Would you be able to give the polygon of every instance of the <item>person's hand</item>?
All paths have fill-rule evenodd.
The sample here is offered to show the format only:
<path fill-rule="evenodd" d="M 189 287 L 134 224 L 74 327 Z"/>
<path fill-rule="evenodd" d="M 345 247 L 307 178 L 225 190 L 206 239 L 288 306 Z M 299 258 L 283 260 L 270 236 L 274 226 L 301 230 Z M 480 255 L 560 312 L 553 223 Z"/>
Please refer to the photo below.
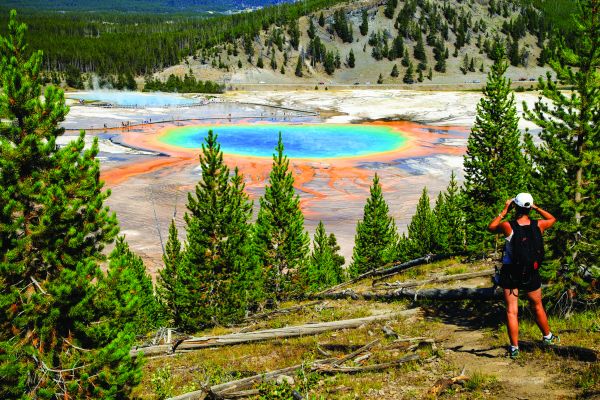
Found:
<path fill-rule="evenodd" d="M 507 211 L 511 208 L 514 203 L 514 199 L 512 198 L 507 200 L 506 199 L 504 210 Z"/>

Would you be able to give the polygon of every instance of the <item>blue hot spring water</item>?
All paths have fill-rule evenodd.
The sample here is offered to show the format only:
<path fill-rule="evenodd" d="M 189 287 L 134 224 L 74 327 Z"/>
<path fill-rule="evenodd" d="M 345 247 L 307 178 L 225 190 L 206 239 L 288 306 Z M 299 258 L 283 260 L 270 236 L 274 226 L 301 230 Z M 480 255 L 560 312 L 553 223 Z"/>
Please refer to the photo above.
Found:
<path fill-rule="evenodd" d="M 385 126 L 347 124 L 343 125 L 327 124 L 240 124 L 236 125 L 192 126 L 168 129 L 159 139 L 163 143 L 181 148 L 200 149 L 208 130 L 212 129 L 216 135 L 224 153 L 245 156 L 271 157 L 274 153 L 278 138 L 278 133 L 281 132 L 286 155 L 292 158 L 314 159 L 364 156 L 397 150 L 405 144 L 407 140 L 405 136 L 389 127 Z"/>
<path fill-rule="evenodd" d="M 197 100 L 170 93 L 148 93 L 121 91 L 108 91 L 101 90 L 97 91 L 71 93 L 67 96 L 73 99 L 89 101 L 99 101 L 121 106 L 154 107 L 174 106 L 189 105 L 198 102 Z"/>

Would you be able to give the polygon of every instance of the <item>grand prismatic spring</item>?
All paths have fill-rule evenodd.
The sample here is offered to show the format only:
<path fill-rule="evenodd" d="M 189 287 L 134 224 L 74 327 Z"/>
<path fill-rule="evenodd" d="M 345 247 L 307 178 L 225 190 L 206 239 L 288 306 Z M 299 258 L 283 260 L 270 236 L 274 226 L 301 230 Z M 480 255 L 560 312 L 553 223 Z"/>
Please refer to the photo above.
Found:
<path fill-rule="evenodd" d="M 232 168 L 238 166 L 244 177 L 247 192 L 254 202 L 255 213 L 268 180 L 277 138 L 280 131 L 306 219 L 305 224 L 311 235 L 320 220 L 337 236 L 344 256 L 350 262 L 357 220 L 362 217 L 364 206 L 374 174 L 380 175 L 386 200 L 401 232 L 405 230 L 422 190 L 426 186 L 432 198 L 445 188 L 452 170 L 460 175 L 467 136 L 480 95 L 473 93 L 420 93 L 389 91 L 337 91 L 318 93 L 309 91 L 249 93 L 245 92 L 193 98 L 179 95 L 112 92 L 86 92 L 85 99 L 99 101 L 90 105 L 79 104 L 83 93 L 70 93 L 72 109 L 63 125 L 73 137 L 82 129 L 99 138 L 102 178 L 113 191 L 108 203 L 120 218 L 123 233 L 138 254 L 144 258 L 151 272 L 155 273 L 162 265 L 161 239 L 165 239 L 170 221 L 174 218 L 180 232 L 185 232 L 183 219 L 187 195 L 201 178 L 198 157 L 203 139 L 211 128 L 216 133 L 225 155 L 225 162 Z M 518 100 L 533 101 L 534 97 L 521 96 Z"/>
<path fill-rule="evenodd" d="M 407 141 L 406 137 L 400 132 L 388 126 L 348 124 L 341 125 L 333 124 L 256 124 L 223 125 L 215 126 L 196 126 L 178 127 L 165 130 L 158 140 L 167 145 L 189 149 L 200 149 L 208 130 L 213 128 L 218 135 L 219 142 L 224 153 L 238 156 L 261 157 L 271 157 L 277 143 L 278 133 L 281 132 L 285 147 L 285 153 L 292 159 L 322 159 L 360 157 L 393 151 L 400 149 Z"/>

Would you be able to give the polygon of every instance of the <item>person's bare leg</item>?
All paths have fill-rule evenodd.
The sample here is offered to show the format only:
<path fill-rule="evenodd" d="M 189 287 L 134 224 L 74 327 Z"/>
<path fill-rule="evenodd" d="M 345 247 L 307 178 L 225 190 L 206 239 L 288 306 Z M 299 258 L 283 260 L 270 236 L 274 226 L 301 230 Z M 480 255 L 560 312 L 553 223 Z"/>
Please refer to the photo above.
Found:
<path fill-rule="evenodd" d="M 518 289 L 504 289 L 504 296 L 506 304 L 507 328 L 509 339 L 512 346 L 518 347 Z"/>
<path fill-rule="evenodd" d="M 542 303 L 541 288 L 535 291 L 527 293 L 531 308 L 533 312 L 538 326 L 544 336 L 549 335 L 550 331 L 546 313 Z"/>

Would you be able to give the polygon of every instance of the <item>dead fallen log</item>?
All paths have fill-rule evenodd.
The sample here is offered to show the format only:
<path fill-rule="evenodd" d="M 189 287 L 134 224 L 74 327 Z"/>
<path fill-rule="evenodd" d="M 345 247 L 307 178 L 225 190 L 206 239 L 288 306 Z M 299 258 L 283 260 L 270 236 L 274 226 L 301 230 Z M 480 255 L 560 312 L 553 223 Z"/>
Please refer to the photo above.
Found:
<path fill-rule="evenodd" d="M 333 292 L 323 293 L 311 296 L 311 297 L 315 298 L 324 299 L 333 299 L 331 300 L 340 299 L 347 299 L 358 300 L 361 298 L 360 295 L 355 292 L 351 289 L 346 289 L 339 292 Z"/>
<path fill-rule="evenodd" d="M 349 354 L 331 363 L 332 366 L 338 366 L 355 357 L 368 350 L 374 346 L 375 344 L 379 343 L 379 339 L 377 339 L 373 341 L 364 346 Z"/>
<path fill-rule="evenodd" d="M 351 290 L 346 290 L 341 292 L 322 294 L 322 298 L 332 298 L 337 299 L 344 298 L 383 301 L 387 301 L 407 298 L 415 301 L 420 300 L 437 300 L 446 301 L 469 300 L 479 300 L 483 301 L 498 300 L 503 298 L 502 290 L 498 288 L 467 288 L 443 289 L 430 289 L 418 290 L 406 288 L 393 290 L 385 292 L 362 292 L 358 293 Z"/>
<path fill-rule="evenodd" d="M 440 300 L 445 301 L 468 300 L 478 300 L 485 301 L 503 299 L 503 294 L 501 290 L 493 287 L 489 288 L 475 288 L 463 287 L 465 288 L 445 289 L 426 289 L 422 290 L 414 289 L 399 289 L 390 291 L 383 293 L 362 293 L 364 299 L 371 300 L 390 300 L 404 298 L 411 299 L 415 301 L 420 300 Z"/>
<path fill-rule="evenodd" d="M 426 256 L 400 264 L 391 267 L 384 270 L 377 271 L 373 276 L 378 278 L 374 281 L 379 281 L 387 278 L 412 267 L 430 263 L 438 261 L 452 257 L 455 255 L 443 254 L 431 254 Z"/>
<path fill-rule="evenodd" d="M 190 392 L 172 398 L 169 400 L 197 400 L 206 397 L 208 393 L 208 398 L 226 398 L 227 393 L 239 392 L 250 388 L 259 382 L 275 380 L 278 376 L 291 374 L 295 373 L 298 369 L 302 368 L 304 364 L 299 364 L 293 366 L 256 375 L 249 377 L 236 380 L 213 386 L 207 389 L 202 389 Z M 328 359 L 324 360 L 317 360 L 312 364 L 331 361 L 333 359 Z"/>
<path fill-rule="evenodd" d="M 243 319 L 247 322 L 258 320 L 268 319 L 278 315 L 287 314 L 304 309 L 305 308 L 315 306 L 322 303 L 319 301 L 315 301 L 313 302 L 297 306 L 289 307 L 290 308 L 277 309 L 270 311 L 261 313 L 253 314 Z"/>
<path fill-rule="evenodd" d="M 353 367 L 335 366 L 331 364 L 322 364 L 317 366 L 313 370 L 323 373 L 355 373 L 373 371 L 381 370 L 386 369 L 397 366 L 403 364 L 407 362 L 418 360 L 420 357 L 416 354 L 412 354 L 403 357 L 395 361 L 386 363 L 363 366 L 357 367 Z"/>
<path fill-rule="evenodd" d="M 417 287 L 429 284 L 465 280 L 480 277 L 490 276 L 494 275 L 495 271 L 494 269 L 489 269 L 487 270 L 467 273 L 441 276 L 419 281 L 396 282 L 392 283 L 374 283 L 373 286 L 378 290 L 395 289 Z"/>
<path fill-rule="evenodd" d="M 406 269 L 415 266 L 429 263 L 451 257 L 451 255 L 441 254 L 438 255 L 430 254 L 425 256 L 399 264 L 388 264 L 381 268 L 366 272 L 350 280 L 309 296 L 311 298 L 322 298 L 321 296 L 325 294 L 330 293 L 369 277 L 383 276 L 389 276 Z"/>
<path fill-rule="evenodd" d="M 464 368 L 462 373 L 458 376 L 451 378 L 443 378 L 436 381 L 432 388 L 426 393 L 431 396 L 437 397 L 441 393 L 455 384 L 463 384 L 469 380 L 470 378 L 464 375 Z"/>
<path fill-rule="evenodd" d="M 364 324 L 376 321 L 386 320 L 400 316 L 405 317 L 416 315 L 419 309 L 415 308 L 394 313 L 389 313 L 354 319 L 290 326 L 282 328 L 262 330 L 244 333 L 235 333 L 226 335 L 199 337 L 193 337 L 182 341 L 175 347 L 168 345 L 161 345 L 133 348 L 130 352 L 130 356 L 135 356 L 141 353 L 149 356 L 170 354 L 174 352 L 181 352 L 211 347 L 224 346 L 276 339 L 296 337 L 310 335 L 314 335 L 329 331 L 335 330 L 356 328 Z"/>
<path fill-rule="evenodd" d="M 213 399 L 219 399 L 240 398 L 247 393 L 254 396 L 256 392 L 251 390 L 252 386 L 260 382 L 276 380 L 278 376 L 292 374 L 303 367 L 313 371 L 324 373 L 355 373 L 382 370 L 398 366 L 407 362 L 419 360 L 418 354 L 411 354 L 394 361 L 386 363 L 355 367 L 346 367 L 332 364 L 338 359 L 331 359 L 317 360 L 309 364 L 300 364 L 277 370 L 213 386 L 207 389 L 202 389 L 187 393 L 172 398 L 169 400 L 197 400 L 206 398 Z"/>
<path fill-rule="evenodd" d="M 257 389 L 249 389 L 251 390 L 247 390 L 236 392 L 228 393 L 224 398 L 229 400 L 232 399 L 244 398 L 246 397 L 255 396 L 260 394 L 260 391 Z"/>
<path fill-rule="evenodd" d="M 276 380 L 279 376 L 292 374 L 303 367 L 313 371 L 324 373 L 354 373 L 381 370 L 397 366 L 410 361 L 415 361 L 419 359 L 418 354 L 411 354 L 392 362 L 358 367 L 345 367 L 334 363 L 340 360 L 335 358 L 317 360 L 308 364 L 300 364 L 285 368 L 236 380 L 213 386 L 209 388 L 186 393 L 172 398 L 169 400 L 197 400 L 206 398 L 213 399 L 224 399 L 244 397 L 246 395 L 256 395 L 255 391 L 250 388 L 258 383 Z M 343 358 L 346 362 L 349 359 L 347 355 Z"/>

